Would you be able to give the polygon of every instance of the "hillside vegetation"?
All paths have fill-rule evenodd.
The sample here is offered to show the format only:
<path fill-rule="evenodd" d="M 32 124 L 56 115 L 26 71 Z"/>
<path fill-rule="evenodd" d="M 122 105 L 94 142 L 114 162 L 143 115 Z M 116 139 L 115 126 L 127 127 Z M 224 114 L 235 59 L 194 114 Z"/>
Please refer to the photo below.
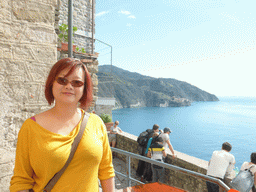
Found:
<path fill-rule="evenodd" d="M 114 66 L 106 65 L 102 65 L 104 66 L 99 66 L 99 72 L 97 73 L 99 81 L 98 90 L 99 88 L 98 95 L 100 97 L 115 97 L 117 105 L 117 108 L 144 107 L 170 107 L 189 106 L 194 101 L 218 101 L 219 99 L 214 95 L 206 92 L 188 83 L 174 79 L 170 78 L 155 78 L 147 76 L 144 76 L 138 73 L 130 72 Z"/>

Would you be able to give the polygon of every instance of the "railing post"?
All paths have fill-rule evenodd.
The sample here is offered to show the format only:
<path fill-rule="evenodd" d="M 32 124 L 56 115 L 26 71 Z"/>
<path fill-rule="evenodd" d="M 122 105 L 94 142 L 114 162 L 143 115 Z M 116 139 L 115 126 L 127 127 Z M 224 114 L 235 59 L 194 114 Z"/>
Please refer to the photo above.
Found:
<path fill-rule="evenodd" d="M 128 187 L 131 187 L 131 169 L 130 160 L 130 156 L 127 156 L 127 160 L 128 164 L 127 163 L 128 169 L 128 175 L 127 180 L 128 178 L 127 183 Z"/>
<path fill-rule="evenodd" d="M 94 54 L 94 0 L 92 0 L 92 47 L 91 54 Z"/>
<path fill-rule="evenodd" d="M 68 57 L 72 58 L 73 56 L 73 0 L 69 0 L 68 3 Z"/>

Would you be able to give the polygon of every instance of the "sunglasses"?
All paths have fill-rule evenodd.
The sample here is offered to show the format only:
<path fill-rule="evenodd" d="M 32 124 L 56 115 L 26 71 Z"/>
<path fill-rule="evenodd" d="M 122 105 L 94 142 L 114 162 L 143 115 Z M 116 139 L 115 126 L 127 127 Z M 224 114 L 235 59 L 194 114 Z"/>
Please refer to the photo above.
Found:
<path fill-rule="evenodd" d="M 80 87 L 84 85 L 84 82 L 79 80 L 74 80 L 70 81 L 67 79 L 63 77 L 57 77 L 56 80 L 58 84 L 63 85 L 67 85 L 69 83 L 74 87 Z"/>

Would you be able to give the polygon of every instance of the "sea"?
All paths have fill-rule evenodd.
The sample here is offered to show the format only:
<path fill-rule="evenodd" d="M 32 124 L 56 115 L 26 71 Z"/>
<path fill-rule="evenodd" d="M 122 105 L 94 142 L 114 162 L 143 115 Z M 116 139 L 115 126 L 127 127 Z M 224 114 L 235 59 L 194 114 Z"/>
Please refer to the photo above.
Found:
<path fill-rule="evenodd" d="M 112 113 L 113 121 L 118 120 L 119 122 L 119 127 L 124 131 L 137 136 L 142 132 L 153 127 L 154 124 L 158 124 L 161 130 L 168 126 L 172 131 L 170 135 L 170 140 L 173 146 L 174 150 L 208 161 L 211 159 L 212 153 L 215 150 L 220 150 L 223 142 L 229 142 L 232 146 L 231 153 L 235 156 L 236 162 L 235 168 L 236 167 L 240 168 L 244 161 L 250 161 L 250 155 L 252 152 L 256 152 L 256 97 L 219 97 L 219 101 L 193 102 L 191 106 L 185 107 L 155 107 L 133 108 L 129 108 L 113 110 Z"/>

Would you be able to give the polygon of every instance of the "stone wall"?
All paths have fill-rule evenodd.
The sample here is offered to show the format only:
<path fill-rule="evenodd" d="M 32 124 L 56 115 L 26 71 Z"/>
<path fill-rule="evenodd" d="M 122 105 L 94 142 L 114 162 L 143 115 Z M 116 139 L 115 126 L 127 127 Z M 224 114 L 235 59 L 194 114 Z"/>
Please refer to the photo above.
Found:
<path fill-rule="evenodd" d="M 8 191 L 10 179 L 13 172 L 15 153 L 16 140 L 19 129 L 25 119 L 37 112 L 46 109 L 48 106 L 44 98 L 44 89 L 43 85 L 47 74 L 52 64 L 56 62 L 57 56 L 56 43 L 57 45 L 57 37 L 54 29 L 55 17 L 55 9 L 58 5 L 57 0 L 0 0 L 1 11 L 0 14 L 0 99 L 1 106 L 0 115 L 0 174 L 0 192 Z"/>
<path fill-rule="evenodd" d="M 92 33 L 92 0 L 75 0 L 77 1 L 73 1 L 73 26 L 77 26 L 78 30 L 74 36 L 74 44 L 78 46 L 80 49 L 83 48 L 85 49 L 87 53 L 92 53 L 92 39 L 91 41 Z M 59 15 L 59 24 L 67 24 L 68 18 L 68 0 L 61 0 L 61 4 L 58 15 Z"/>
<path fill-rule="evenodd" d="M 97 102 L 96 100 L 96 104 L 94 108 L 94 109 L 96 113 L 96 114 L 100 115 L 104 113 L 105 114 L 109 114 L 112 118 L 112 109 L 114 108 L 115 104 L 115 98 L 102 97 L 98 97 Z"/>
<path fill-rule="evenodd" d="M 204 180 L 195 178 L 196 177 L 189 176 L 185 174 L 170 170 L 165 169 L 165 182 L 170 185 L 173 186 L 186 190 L 190 192 L 206 192 L 207 190 L 206 184 Z M 206 174 L 208 162 L 176 151 L 177 157 L 178 158 L 174 159 L 170 155 L 171 153 L 169 149 L 167 149 L 167 162 L 170 164 L 190 170 L 204 174 Z M 130 152 L 137 154 L 139 154 L 138 147 L 137 138 L 138 137 L 127 133 L 122 132 L 124 133 L 122 134 L 117 135 L 117 148 Z M 131 165 L 136 171 L 138 164 L 138 160 L 132 158 L 131 161 Z M 124 155 L 119 154 L 118 157 L 125 161 L 126 161 L 126 159 Z"/>

